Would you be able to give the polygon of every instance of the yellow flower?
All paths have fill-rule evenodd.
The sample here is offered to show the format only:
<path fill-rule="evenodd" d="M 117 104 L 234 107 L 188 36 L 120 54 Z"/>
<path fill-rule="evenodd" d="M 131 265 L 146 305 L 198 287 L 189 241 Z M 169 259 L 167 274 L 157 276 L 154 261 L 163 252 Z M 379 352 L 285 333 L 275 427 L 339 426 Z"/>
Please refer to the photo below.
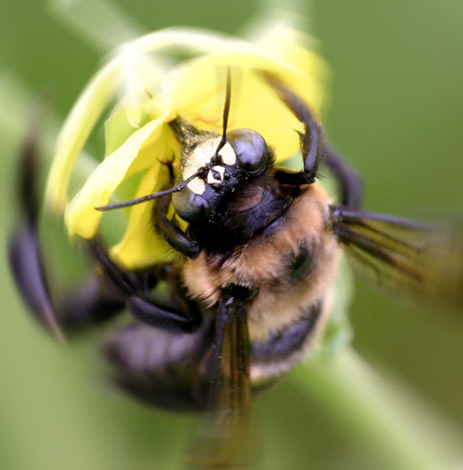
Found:
<path fill-rule="evenodd" d="M 179 171 L 181 149 L 168 123 L 177 117 L 181 117 L 200 129 L 210 129 L 221 133 L 225 88 L 225 69 L 230 66 L 232 81 L 232 97 L 229 128 L 251 128 L 263 135 L 269 145 L 275 149 L 278 162 L 288 158 L 299 152 L 299 139 L 295 130 L 301 130 L 301 125 L 255 71 L 262 70 L 276 74 L 307 102 L 315 113 L 319 114 L 325 95 L 327 68 L 323 60 L 306 46 L 308 39 L 298 32 L 287 27 L 275 26 L 259 39 L 253 42 L 197 30 L 167 29 L 140 38 L 125 46 L 91 81 L 75 105 L 61 131 L 47 185 L 46 207 L 54 213 L 63 214 L 70 235 L 88 239 L 98 235 L 102 213 L 94 208 L 106 204 L 125 186 L 132 188 L 128 181 L 135 181 L 139 186 L 124 194 L 124 198 L 141 196 L 161 190 L 169 184 L 167 167 L 162 162 L 172 161 Z M 154 231 L 151 224 L 153 202 L 135 205 L 126 211 L 128 221 L 122 240 L 112 247 L 112 255 L 131 270 L 172 259 L 174 255 Z M 106 156 L 67 204 L 69 182 L 77 159 L 97 122 L 114 98 L 119 100 L 105 125 Z"/>

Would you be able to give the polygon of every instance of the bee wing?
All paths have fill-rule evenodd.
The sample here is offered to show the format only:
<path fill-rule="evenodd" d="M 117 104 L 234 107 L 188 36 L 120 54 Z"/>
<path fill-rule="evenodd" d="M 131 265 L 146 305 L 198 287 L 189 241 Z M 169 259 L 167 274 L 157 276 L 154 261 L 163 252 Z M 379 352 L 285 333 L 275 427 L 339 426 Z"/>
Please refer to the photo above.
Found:
<path fill-rule="evenodd" d="M 247 461 L 249 453 L 248 440 L 250 403 L 250 347 L 248 329 L 246 303 L 241 301 L 229 294 L 224 294 L 220 300 L 216 319 L 214 355 L 212 369 L 212 381 L 210 401 L 210 409 L 201 430 L 195 441 L 190 461 L 196 465 L 206 468 L 226 467 Z"/>
<path fill-rule="evenodd" d="M 354 265 L 362 272 L 367 274 L 380 287 L 398 289 L 422 299 L 434 299 L 455 305 L 462 300 L 461 278 L 463 265 L 461 229 L 456 225 L 441 223 L 427 223 L 399 217 L 347 209 L 342 207 L 330 206 L 331 228 L 345 248 Z"/>

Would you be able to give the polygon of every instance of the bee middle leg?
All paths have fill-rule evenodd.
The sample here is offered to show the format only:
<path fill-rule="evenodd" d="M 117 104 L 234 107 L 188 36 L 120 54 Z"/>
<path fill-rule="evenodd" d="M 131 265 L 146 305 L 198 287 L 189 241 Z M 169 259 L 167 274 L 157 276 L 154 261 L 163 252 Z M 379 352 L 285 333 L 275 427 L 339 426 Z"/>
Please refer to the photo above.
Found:
<path fill-rule="evenodd" d="M 94 240 L 90 245 L 96 259 L 100 264 L 106 276 L 122 294 L 132 315 L 138 320 L 148 325 L 169 331 L 190 333 L 198 328 L 202 320 L 202 315 L 194 302 L 188 300 L 182 291 L 181 283 L 175 272 L 167 273 L 167 268 L 155 270 L 154 268 L 143 273 L 130 271 L 117 265 L 110 257 L 104 248 Z M 163 292 L 151 293 L 161 280 L 171 281 L 164 284 Z"/>
<path fill-rule="evenodd" d="M 363 184 L 361 178 L 357 172 L 344 161 L 342 157 L 333 150 L 325 145 L 323 162 L 330 170 L 336 179 L 338 184 L 341 198 L 340 199 L 341 205 L 350 209 L 357 209 L 361 208 L 363 201 Z"/>
<path fill-rule="evenodd" d="M 84 333 L 93 328 L 112 319 L 128 306 L 134 316 L 143 322 L 166 329 L 189 332 L 197 328 L 201 321 L 199 313 L 193 308 L 186 309 L 181 301 L 174 301 L 178 295 L 173 295 L 174 300 L 164 304 L 148 297 L 148 292 L 159 280 L 154 272 L 137 273 L 122 269 L 113 262 L 103 247 L 93 239 L 87 246 L 92 254 L 97 266 L 96 272 L 81 286 L 63 295 L 60 301 L 53 301 L 45 273 L 45 265 L 40 245 L 37 228 L 37 217 L 30 211 L 25 211 L 21 220 L 11 237 L 9 247 L 9 261 L 17 287 L 33 315 L 46 330 L 56 339 L 62 340 L 67 336 Z M 185 311 L 191 312 L 191 316 L 185 316 Z"/>

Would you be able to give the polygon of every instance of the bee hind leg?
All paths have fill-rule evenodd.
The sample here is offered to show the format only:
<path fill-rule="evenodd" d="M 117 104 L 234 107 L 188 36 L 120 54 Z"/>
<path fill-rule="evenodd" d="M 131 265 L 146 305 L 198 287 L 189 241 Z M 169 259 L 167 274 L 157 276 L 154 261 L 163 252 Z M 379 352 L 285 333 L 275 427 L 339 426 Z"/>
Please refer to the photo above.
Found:
<path fill-rule="evenodd" d="M 36 319 L 56 338 L 62 340 L 64 336 L 60 322 L 59 322 L 52 305 L 47 283 L 45 278 L 43 264 L 38 241 L 35 220 L 31 217 L 26 215 L 21 222 L 18 229 L 11 235 L 8 250 L 10 268 L 17 286 L 23 298 Z"/>
<path fill-rule="evenodd" d="M 43 259 L 38 238 L 36 219 L 30 214 L 26 213 L 10 240 L 9 249 L 9 257 L 10 267 L 18 289 L 33 315 L 46 330 L 59 340 L 63 340 L 65 336 L 84 331 L 110 319 L 123 309 L 124 302 L 114 289 L 106 282 L 96 276 L 92 277 L 81 287 L 65 296 L 58 306 L 54 305 L 45 274 Z"/>
<path fill-rule="evenodd" d="M 150 291 L 159 281 L 157 272 L 149 270 L 145 272 L 132 272 L 115 264 L 101 244 L 94 239 L 87 243 L 87 247 L 92 255 L 97 267 L 96 272 L 80 287 L 65 294 L 59 302 L 53 302 L 47 281 L 35 223 L 27 214 L 11 238 L 9 249 L 10 266 L 19 291 L 35 317 L 56 339 L 61 340 L 65 337 L 85 332 L 111 319 L 128 307 L 134 317 L 146 324 L 170 331 L 192 332 L 201 324 L 202 316 L 196 307 L 175 292 L 169 299 L 162 301 L 150 295 Z"/>

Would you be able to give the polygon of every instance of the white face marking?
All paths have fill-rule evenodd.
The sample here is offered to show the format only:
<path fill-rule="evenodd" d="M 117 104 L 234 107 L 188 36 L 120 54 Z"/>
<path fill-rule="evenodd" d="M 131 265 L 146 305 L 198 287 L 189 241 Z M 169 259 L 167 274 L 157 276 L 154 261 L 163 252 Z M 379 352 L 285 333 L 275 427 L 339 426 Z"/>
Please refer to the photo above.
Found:
<path fill-rule="evenodd" d="M 225 168 L 222 166 L 215 166 L 211 168 L 212 169 L 208 172 L 207 179 L 207 183 L 209 184 L 220 183 L 223 181 L 224 177 Z"/>
<path fill-rule="evenodd" d="M 184 180 L 196 172 L 202 167 L 209 163 L 215 152 L 221 140 L 221 137 L 216 137 L 208 140 L 197 146 L 187 160 L 183 172 L 183 178 Z M 219 153 L 223 162 L 227 165 L 232 165 L 236 163 L 236 155 L 233 149 L 229 143 L 226 143 Z M 198 178 L 194 178 L 188 185 L 188 188 L 195 193 L 200 195 L 203 194 L 206 188 L 204 181 Z M 215 178 L 210 170 L 207 177 L 207 183 L 220 183 L 223 181 L 224 167 L 220 166 L 214 166 L 213 170 L 219 172 L 221 179 L 219 180 Z"/>
<path fill-rule="evenodd" d="M 194 178 L 187 186 L 191 191 L 199 195 L 203 194 L 205 192 L 206 188 L 205 183 L 202 179 L 198 178 Z"/>

